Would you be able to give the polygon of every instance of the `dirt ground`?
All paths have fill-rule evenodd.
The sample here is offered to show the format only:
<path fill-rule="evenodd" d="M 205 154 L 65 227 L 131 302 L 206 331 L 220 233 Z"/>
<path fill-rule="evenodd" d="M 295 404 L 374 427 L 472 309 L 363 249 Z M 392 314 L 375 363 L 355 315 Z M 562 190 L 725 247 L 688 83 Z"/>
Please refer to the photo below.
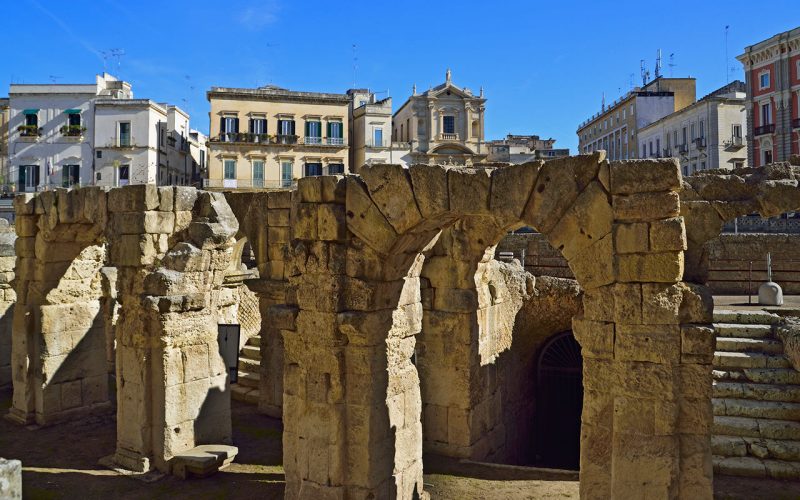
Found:
<path fill-rule="evenodd" d="M 281 423 L 277 420 L 258 414 L 253 406 L 235 402 L 232 408 L 235 445 L 239 446 L 239 455 L 230 467 L 209 478 L 183 481 L 169 476 L 149 483 L 121 475 L 97 464 L 99 458 L 113 453 L 115 446 L 115 424 L 113 416 L 101 417 L 32 430 L 18 427 L 0 418 L 0 457 L 22 459 L 24 499 L 170 499 L 283 499 L 284 477 L 281 462 Z M 426 462 L 425 484 L 433 499 L 465 500 L 494 498 L 517 499 L 555 499 L 578 498 L 578 482 L 571 476 L 543 474 L 539 471 L 431 460 Z M 719 477 L 715 482 L 715 497 L 729 499 L 800 499 L 800 484 L 775 481 L 759 481 Z M 0 390 L 0 409 L 9 407 L 11 392 Z"/>

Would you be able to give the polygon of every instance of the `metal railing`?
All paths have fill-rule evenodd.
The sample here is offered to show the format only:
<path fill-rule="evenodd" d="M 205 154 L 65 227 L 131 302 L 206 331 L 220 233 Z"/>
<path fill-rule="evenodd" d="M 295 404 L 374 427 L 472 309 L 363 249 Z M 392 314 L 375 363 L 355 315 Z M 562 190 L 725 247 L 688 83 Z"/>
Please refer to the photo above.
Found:
<path fill-rule="evenodd" d="M 754 128 L 754 135 L 758 136 L 759 135 L 763 135 L 767 134 L 774 133 L 775 129 L 775 124 L 770 124 Z"/>
<path fill-rule="evenodd" d="M 322 137 L 320 136 L 316 137 L 312 136 L 305 136 L 304 141 L 305 144 L 310 145 L 321 145 L 322 143 Z"/>
<path fill-rule="evenodd" d="M 290 181 L 255 179 L 203 179 L 203 188 L 220 189 L 288 189 L 296 187 L 298 181 L 294 180 Z"/>
<path fill-rule="evenodd" d="M 685 144 L 678 145 L 678 149 L 679 153 L 685 154 L 689 152 L 688 151 L 689 149 L 688 144 L 683 143 Z"/>
<path fill-rule="evenodd" d="M 327 145 L 344 145 L 344 139 L 339 137 L 330 137 L 326 138 Z"/>
<path fill-rule="evenodd" d="M 725 141 L 724 144 L 725 148 L 732 149 L 736 149 L 740 148 L 744 146 L 742 137 L 732 136 L 729 140 Z"/>
<path fill-rule="evenodd" d="M 458 134 L 456 133 L 442 133 L 440 137 L 442 141 L 443 140 L 447 140 L 454 141 L 458 140 Z"/>
<path fill-rule="evenodd" d="M 706 146 L 706 141 L 704 137 L 699 137 L 694 139 L 695 147 L 698 148 L 705 148 Z"/>

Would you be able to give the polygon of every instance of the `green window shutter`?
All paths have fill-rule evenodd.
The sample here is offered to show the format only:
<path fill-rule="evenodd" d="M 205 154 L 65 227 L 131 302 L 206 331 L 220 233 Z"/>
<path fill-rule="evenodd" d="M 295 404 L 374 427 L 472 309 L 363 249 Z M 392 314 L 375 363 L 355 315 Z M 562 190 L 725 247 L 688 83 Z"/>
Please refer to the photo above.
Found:
<path fill-rule="evenodd" d="M 305 124 L 305 135 L 306 137 L 310 136 L 310 122 L 306 121 Z"/>

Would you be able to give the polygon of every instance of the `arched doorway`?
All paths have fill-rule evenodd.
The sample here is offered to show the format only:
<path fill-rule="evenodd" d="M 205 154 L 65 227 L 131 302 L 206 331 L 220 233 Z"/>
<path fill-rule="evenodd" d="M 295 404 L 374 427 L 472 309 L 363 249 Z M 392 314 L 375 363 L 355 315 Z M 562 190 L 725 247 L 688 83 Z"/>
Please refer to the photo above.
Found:
<path fill-rule="evenodd" d="M 581 418 L 583 396 L 581 348 L 570 330 L 552 336 L 543 346 L 539 352 L 536 367 L 536 405 L 534 445 L 536 452 L 536 465 L 544 467 L 579 470 Z"/>

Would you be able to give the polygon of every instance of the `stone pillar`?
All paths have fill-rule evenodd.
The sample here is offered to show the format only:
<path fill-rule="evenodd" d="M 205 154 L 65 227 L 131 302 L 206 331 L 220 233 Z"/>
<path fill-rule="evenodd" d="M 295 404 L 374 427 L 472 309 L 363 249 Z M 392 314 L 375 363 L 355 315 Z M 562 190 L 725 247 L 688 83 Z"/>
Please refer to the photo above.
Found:
<path fill-rule="evenodd" d="M 12 334 L 14 305 L 16 301 L 16 293 L 12 285 L 15 269 L 16 259 L 14 245 L 16 234 L 13 227 L 9 226 L 6 219 L 0 219 L 0 389 L 12 383 L 11 363 Z"/>
<path fill-rule="evenodd" d="M 60 190 L 44 192 L 36 196 L 27 194 L 18 196 L 15 200 L 17 239 L 16 288 L 18 299 L 14 314 L 12 349 L 12 368 L 14 383 L 14 396 L 9 418 L 23 425 L 34 422 L 44 425 L 109 409 L 104 326 L 100 312 L 102 291 L 99 271 L 104 264 L 106 252 L 101 238 L 105 220 L 105 193 L 100 187 L 74 191 Z"/>
<path fill-rule="evenodd" d="M 686 236 L 682 217 L 678 217 L 680 176 L 677 162 L 644 162 L 610 163 L 610 186 L 613 202 L 613 240 L 616 280 L 581 281 L 582 269 L 605 258 L 584 252 L 569 261 L 585 291 L 583 317 L 573 320 L 573 330 L 582 347 L 584 360 L 584 400 L 581 443 L 581 498 L 609 498 L 650 497 L 711 498 L 711 363 L 715 338 L 710 323 L 713 304 L 707 291 L 681 283 Z"/>
<path fill-rule="evenodd" d="M 117 450 L 111 461 L 133 471 L 146 471 L 154 468 L 170 473 L 172 457 L 201 444 L 229 444 L 231 440 L 230 395 L 227 370 L 220 355 L 217 340 L 217 297 L 231 258 L 237 224 L 222 194 L 198 192 L 192 188 L 137 185 L 109 191 L 110 226 L 113 230 L 109 235 L 110 260 L 118 269 L 118 286 L 121 311 L 117 326 L 116 370 L 118 387 Z"/>

